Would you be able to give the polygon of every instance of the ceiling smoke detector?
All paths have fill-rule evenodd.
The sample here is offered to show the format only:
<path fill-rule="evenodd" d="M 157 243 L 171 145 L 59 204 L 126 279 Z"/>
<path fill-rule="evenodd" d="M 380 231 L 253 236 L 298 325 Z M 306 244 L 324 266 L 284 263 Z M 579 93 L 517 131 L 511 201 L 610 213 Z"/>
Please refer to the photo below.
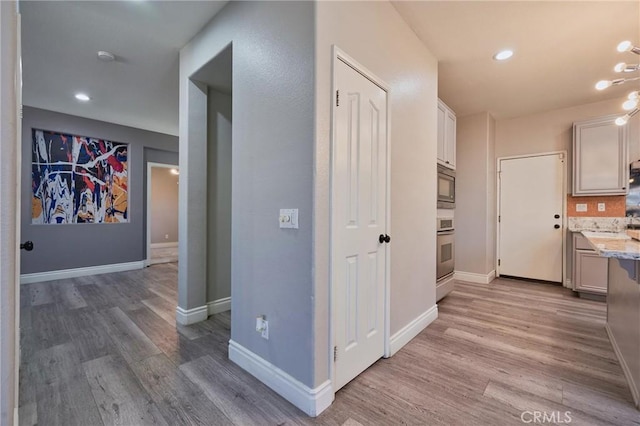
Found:
<path fill-rule="evenodd" d="M 98 51 L 97 55 L 99 60 L 106 62 L 110 62 L 115 60 L 115 55 L 107 51 Z"/>

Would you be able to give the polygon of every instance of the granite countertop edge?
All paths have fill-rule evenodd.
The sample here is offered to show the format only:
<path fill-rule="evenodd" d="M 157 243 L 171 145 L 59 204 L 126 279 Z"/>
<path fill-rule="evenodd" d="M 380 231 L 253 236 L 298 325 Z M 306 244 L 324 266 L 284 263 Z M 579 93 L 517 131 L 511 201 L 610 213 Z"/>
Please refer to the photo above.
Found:
<path fill-rule="evenodd" d="M 597 232 L 604 235 L 592 236 L 589 231 L 581 232 L 599 256 L 611 258 L 630 260 L 640 260 L 640 241 L 631 238 L 623 232 Z M 605 234 L 611 234 L 610 236 Z"/>

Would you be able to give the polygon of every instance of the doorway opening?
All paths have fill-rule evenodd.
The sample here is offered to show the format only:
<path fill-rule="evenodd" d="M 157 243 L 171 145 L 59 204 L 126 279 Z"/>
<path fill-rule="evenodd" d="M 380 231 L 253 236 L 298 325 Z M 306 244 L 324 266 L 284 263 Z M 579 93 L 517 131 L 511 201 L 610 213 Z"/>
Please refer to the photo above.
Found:
<path fill-rule="evenodd" d="M 179 166 L 159 163 L 147 162 L 147 259 L 147 267 L 154 264 L 178 262 L 178 226 Z"/>
<path fill-rule="evenodd" d="M 206 175 L 204 227 L 201 236 L 205 250 L 204 263 L 200 270 L 204 277 L 205 287 L 201 293 L 206 297 L 207 315 L 214 315 L 224 313 L 224 320 L 230 322 L 231 298 L 232 294 L 231 261 L 232 238 L 231 234 L 232 214 L 232 44 L 230 44 L 190 77 L 191 82 L 198 86 L 199 95 L 198 108 L 206 111 L 199 110 L 195 120 L 207 120 L 196 123 L 206 138 L 198 152 L 206 157 L 206 166 L 201 159 L 199 163 L 206 168 L 205 172 L 196 178 Z M 190 281 L 189 286 L 199 285 Z"/>

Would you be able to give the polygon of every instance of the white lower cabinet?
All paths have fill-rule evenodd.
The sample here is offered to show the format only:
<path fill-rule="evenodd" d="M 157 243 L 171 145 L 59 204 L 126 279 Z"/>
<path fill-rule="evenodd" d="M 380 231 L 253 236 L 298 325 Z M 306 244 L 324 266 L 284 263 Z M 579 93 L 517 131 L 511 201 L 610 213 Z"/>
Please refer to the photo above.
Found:
<path fill-rule="evenodd" d="M 573 238 L 573 291 L 606 295 L 607 291 L 608 273 L 608 258 L 599 256 L 591 247 L 585 237 L 578 233 L 574 233 Z"/>

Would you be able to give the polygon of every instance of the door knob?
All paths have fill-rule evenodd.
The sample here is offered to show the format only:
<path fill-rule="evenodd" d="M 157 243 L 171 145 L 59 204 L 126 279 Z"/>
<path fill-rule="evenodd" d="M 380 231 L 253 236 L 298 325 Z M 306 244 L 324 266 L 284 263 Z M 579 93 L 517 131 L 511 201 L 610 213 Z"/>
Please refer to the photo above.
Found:
<path fill-rule="evenodd" d="M 20 244 L 20 249 L 23 249 L 27 251 L 31 251 L 34 249 L 34 245 L 32 241 L 27 241 L 24 243 Z"/>
<path fill-rule="evenodd" d="M 559 219 L 560 217 L 560 215 L 559 214 L 555 214 L 554 217 L 555 219 Z"/>
<path fill-rule="evenodd" d="M 554 227 L 555 229 L 559 229 L 560 227 L 560 225 L 559 224 L 555 224 Z"/>
<path fill-rule="evenodd" d="M 390 236 L 389 236 L 385 234 L 380 234 L 378 240 L 380 244 L 385 243 L 389 243 L 390 241 Z"/>

